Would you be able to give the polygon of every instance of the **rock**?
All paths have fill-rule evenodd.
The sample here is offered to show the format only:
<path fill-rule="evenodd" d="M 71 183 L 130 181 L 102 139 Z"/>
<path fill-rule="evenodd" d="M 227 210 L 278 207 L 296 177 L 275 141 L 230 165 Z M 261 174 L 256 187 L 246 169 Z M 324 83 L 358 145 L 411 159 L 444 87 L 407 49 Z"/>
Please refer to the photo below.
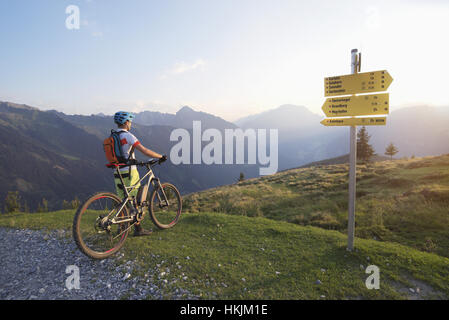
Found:
<path fill-rule="evenodd" d="M 94 299 L 115 300 L 128 295 L 132 289 L 129 299 L 163 299 L 168 296 L 174 299 L 199 299 L 198 295 L 193 295 L 187 290 L 182 290 L 179 296 L 175 295 L 175 288 L 166 285 L 177 282 L 162 281 L 154 283 L 153 276 L 160 274 L 150 267 L 144 277 L 131 277 L 131 270 L 138 270 L 142 268 L 136 263 L 142 263 L 143 260 L 128 261 L 123 252 L 104 260 L 98 261 L 92 260 L 81 253 L 72 239 L 66 237 L 58 238 L 58 232 L 54 231 L 12 230 L 0 227 L 0 239 L 2 239 L 2 249 L 0 254 L 2 258 L 2 274 L 8 274 L 8 278 L 0 277 L 0 300 L 44 299 L 48 300 L 63 299 L 90 300 Z M 65 286 L 65 281 L 69 275 L 65 273 L 66 266 L 75 265 L 80 269 L 81 281 L 81 290 L 74 289 L 70 290 Z M 171 268 L 165 268 L 163 272 L 169 273 Z"/>

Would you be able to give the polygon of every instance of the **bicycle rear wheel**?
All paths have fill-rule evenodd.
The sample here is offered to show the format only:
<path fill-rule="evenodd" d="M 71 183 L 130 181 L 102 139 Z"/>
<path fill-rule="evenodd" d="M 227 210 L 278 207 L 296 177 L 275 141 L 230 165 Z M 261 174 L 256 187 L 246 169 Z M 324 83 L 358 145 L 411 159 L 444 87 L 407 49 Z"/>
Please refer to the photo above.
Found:
<path fill-rule="evenodd" d="M 79 249 L 88 256 L 95 259 L 104 259 L 114 254 L 123 246 L 129 232 L 129 222 L 125 222 L 116 224 L 111 224 L 109 220 L 115 217 L 120 207 L 121 201 L 115 194 L 107 192 L 101 192 L 95 194 L 89 198 L 80 206 L 75 215 L 73 225 L 73 237 Z M 117 218 L 128 218 L 128 213 L 126 205 L 117 216 Z"/>
<path fill-rule="evenodd" d="M 150 216 L 154 224 L 160 229 L 167 229 L 173 227 L 178 221 L 181 214 L 182 208 L 182 200 L 181 196 L 179 192 L 175 186 L 169 183 L 164 183 L 158 185 L 152 192 L 150 196 L 150 200 L 149 207 Z"/>

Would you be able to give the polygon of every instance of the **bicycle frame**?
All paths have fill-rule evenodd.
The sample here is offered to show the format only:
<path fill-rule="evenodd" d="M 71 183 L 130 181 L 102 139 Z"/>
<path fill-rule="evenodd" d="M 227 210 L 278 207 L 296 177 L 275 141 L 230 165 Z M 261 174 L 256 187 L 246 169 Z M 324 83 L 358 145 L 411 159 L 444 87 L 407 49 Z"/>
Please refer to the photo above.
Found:
<path fill-rule="evenodd" d="M 117 172 L 125 194 L 125 198 L 123 198 L 122 202 L 114 217 L 109 221 L 113 224 L 117 224 L 134 221 L 134 215 L 128 218 L 116 220 L 118 215 L 124 208 L 128 203 L 134 200 L 130 193 L 137 188 L 137 187 L 144 179 L 148 177 L 148 181 L 146 182 L 146 186 L 149 190 L 150 184 L 155 188 L 154 181 L 156 181 L 161 187 L 160 183 L 159 178 L 156 177 L 153 172 L 150 164 L 146 164 L 148 171 L 141 179 L 134 184 L 128 187 L 125 184 L 122 176 L 118 166 L 116 168 L 116 172 Z M 162 193 L 165 199 L 165 201 L 169 206 L 169 202 L 162 187 L 161 189 Z M 158 192 L 156 197 L 158 197 L 159 203 L 161 203 L 161 199 Z M 109 219 L 110 214 L 109 214 L 103 219 Z"/>

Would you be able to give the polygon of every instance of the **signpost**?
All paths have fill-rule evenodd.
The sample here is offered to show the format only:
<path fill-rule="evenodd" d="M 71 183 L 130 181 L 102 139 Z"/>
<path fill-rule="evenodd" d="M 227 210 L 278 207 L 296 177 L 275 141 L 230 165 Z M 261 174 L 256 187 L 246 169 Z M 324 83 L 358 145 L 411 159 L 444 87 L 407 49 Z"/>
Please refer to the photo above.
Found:
<path fill-rule="evenodd" d="M 322 109 L 326 116 L 331 117 L 357 116 L 364 115 L 380 115 L 389 114 L 389 93 L 384 93 L 382 94 L 378 94 L 358 96 L 353 96 L 333 98 L 328 98 L 322 107 Z"/>
<path fill-rule="evenodd" d="M 364 93 L 378 92 L 387 90 L 393 79 L 385 69 L 381 71 L 378 71 L 362 73 L 355 73 L 348 75 L 338 76 L 325 78 L 324 84 L 325 88 L 325 96 L 338 96 L 351 94 Z"/>
<path fill-rule="evenodd" d="M 326 126 L 355 126 L 360 125 L 364 126 L 369 125 L 385 125 L 386 123 L 386 117 L 366 117 L 362 118 L 337 118 L 325 119 L 321 121 L 321 125 L 322 124 Z"/>
<path fill-rule="evenodd" d="M 331 118 L 326 118 L 320 122 L 325 126 L 350 126 L 349 180 L 348 213 L 348 251 L 354 250 L 355 212 L 356 186 L 356 153 L 357 149 L 356 130 L 356 126 L 360 125 L 364 126 L 369 125 L 386 125 L 386 117 L 361 117 L 357 118 L 354 116 L 368 116 L 389 114 L 389 93 L 364 95 L 355 95 L 355 94 L 379 92 L 387 90 L 393 80 L 386 70 L 362 73 L 358 73 L 360 70 L 360 56 L 357 49 L 351 50 L 351 74 L 347 75 L 328 77 L 324 79 L 324 87 L 325 97 L 344 96 L 336 98 L 328 98 L 323 105 L 322 109 L 326 116 Z"/>

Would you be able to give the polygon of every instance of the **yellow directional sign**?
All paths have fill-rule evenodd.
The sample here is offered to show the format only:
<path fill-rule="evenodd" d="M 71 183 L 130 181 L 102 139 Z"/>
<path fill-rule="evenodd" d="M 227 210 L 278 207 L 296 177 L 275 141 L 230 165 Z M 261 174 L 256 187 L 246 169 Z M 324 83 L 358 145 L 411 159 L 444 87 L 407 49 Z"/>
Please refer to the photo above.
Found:
<path fill-rule="evenodd" d="M 392 78 L 386 70 L 378 71 L 345 75 L 342 76 L 328 77 L 324 79 L 324 86 L 325 96 L 337 96 L 364 93 L 386 91 L 393 80 Z"/>
<path fill-rule="evenodd" d="M 321 121 L 320 123 L 326 126 L 355 126 L 378 125 L 386 125 L 386 117 L 365 117 L 363 118 L 328 118 Z"/>
<path fill-rule="evenodd" d="M 389 93 L 384 93 L 382 94 L 377 94 L 356 96 L 352 96 L 332 98 L 328 98 L 321 108 L 327 117 L 361 116 L 362 115 L 380 115 L 389 113 Z"/>

